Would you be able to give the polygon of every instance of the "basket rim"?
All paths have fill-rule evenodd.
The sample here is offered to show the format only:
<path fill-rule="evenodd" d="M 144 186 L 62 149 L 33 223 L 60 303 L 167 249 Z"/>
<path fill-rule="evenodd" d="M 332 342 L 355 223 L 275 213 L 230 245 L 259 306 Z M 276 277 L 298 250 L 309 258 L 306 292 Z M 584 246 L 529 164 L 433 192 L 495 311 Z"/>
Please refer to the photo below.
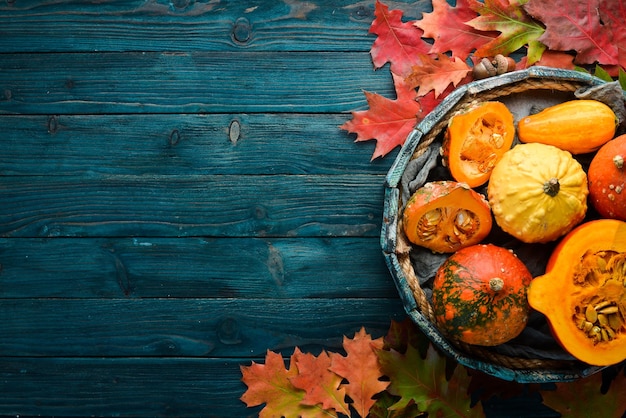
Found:
<path fill-rule="evenodd" d="M 536 359 L 536 367 L 519 367 L 473 358 L 445 338 L 437 328 L 421 311 L 413 289 L 403 269 L 402 262 L 398 257 L 398 246 L 407 245 L 398 241 L 400 186 L 401 177 L 420 144 L 425 140 L 433 128 L 440 126 L 446 115 L 460 103 L 489 92 L 499 88 L 536 81 L 541 82 L 548 80 L 558 83 L 574 83 L 593 87 L 607 82 L 587 73 L 576 71 L 537 66 L 471 82 L 456 89 L 449 95 L 412 130 L 390 168 L 385 178 L 383 220 L 380 238 L 383 254 L 407 314 L 416 325 L 426 334 L 430 341 L 447 355 L 463 365 L 503 379 L 525 383 L 538 383 L 570 381 L 589 376 L 605 368 L 586 364 L 577 360 L 564 360 L 559 362 L 566 364 L 568 368 L 543 367 L 541 363 L 545 360 L 546 365 L 552 364 L 550 359 Z M 440 131 L 430 134 L 436 136 Z M 529 363 L 534 359 L 527 359 Z M 406 251 L 403 247 L 400 252 Z M 507 95 L 503 93 L 500 97 Z"/>

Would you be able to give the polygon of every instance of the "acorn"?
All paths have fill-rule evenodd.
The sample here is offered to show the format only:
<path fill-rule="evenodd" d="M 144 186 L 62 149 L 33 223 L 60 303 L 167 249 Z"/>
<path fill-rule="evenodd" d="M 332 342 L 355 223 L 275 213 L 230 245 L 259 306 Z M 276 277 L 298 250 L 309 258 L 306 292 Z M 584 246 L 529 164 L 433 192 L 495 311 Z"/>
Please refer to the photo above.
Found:
<path fill-rule="evenodd" d="M 491 58 L 483 58 L 473 67 L 473 75 L 474 79 L 483 79 L 489 77 L 506 73 L 515 70 L 516 66 L 514 59 L 499 54 Z"/>

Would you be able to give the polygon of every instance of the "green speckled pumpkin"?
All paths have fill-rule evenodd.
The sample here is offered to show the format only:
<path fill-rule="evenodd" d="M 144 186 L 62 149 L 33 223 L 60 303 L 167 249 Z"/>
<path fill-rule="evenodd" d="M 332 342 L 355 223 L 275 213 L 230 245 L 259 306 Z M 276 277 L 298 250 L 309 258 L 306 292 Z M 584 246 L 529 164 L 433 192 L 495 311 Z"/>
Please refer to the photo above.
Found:
<path fill-rule="evenodd" d="M 525 265 L 510 250 L 490 244 L 478 244 L 460 250 L 451 255 L 440 267 L 434 280 L 432 302 L 437 326 L 448 338 L 475 345 L 492 346 L 504 343 L 519 335 L 526 325 L 529 311 L 526 293 L 532 277 Z"/>

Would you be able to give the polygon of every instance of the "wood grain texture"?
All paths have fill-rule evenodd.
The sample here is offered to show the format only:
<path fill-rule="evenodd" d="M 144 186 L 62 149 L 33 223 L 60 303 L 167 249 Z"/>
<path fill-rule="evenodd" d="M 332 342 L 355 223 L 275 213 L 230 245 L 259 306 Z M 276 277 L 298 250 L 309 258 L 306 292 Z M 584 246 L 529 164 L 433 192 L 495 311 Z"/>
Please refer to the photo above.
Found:
<path fill-rule="evenodd" d="M 21 357 L 17 358 L 0 358 L 0 412 L 5 416 L 43 416 L 162 417 L 257 417 L 261 407 L 248 409 L 239 399 L 247 387 L 241 381 L 240 365 L 249 365 L 251 360 L 247 358 L 36 358 Z"/>
<path fill-rule="evenodd" d="M 91 176 L 101 174 L 142 175 L 206 175 L 235 174 L 258 175 L 300 174 L 386 174 L 391 157 L 370 161 L 374 148 L 374 141 L 354 144 L 354 136 L 337 128 L 349 119 L 349 115 L 327 114 L 237 114 L 60 115 L 15 116 L 11 115 L 0 116 L 3 138 L 0 156 L 0 176 L 20 175 Z"/>
<path fill-rule="evenodd" d="M 378 246 L 378 238 L 284 238 L 280 239 L 258 238 L 144 238 L 87 239 L 83 238 L 25 239 L 0 239 L 0 299 L 47 298 L 81 299 L 140 298 L 197 298 L 286 299 L 397 298 L 397 293 Z"/>
<path fill-rule="evenodd" d="M 221 1 L 166 0 L 130 1 L 111 0 L 94 2 L 48 2 L 44 0 L 10 0 L 0 6 L 0 19 L 3 23 L 0 50 L 7 52 L 143 51 L 235 50 L 270 51 L 368 51 L 373 38 L 366 34 L 373 18 L 374 2 L 345 0 L 276 1 L 252 0 L 231 2 Z M 419 18 L 422 12 L 431 10 L 430 2 L 395 1 L 392 6 L 403 10 L 408 18 Z"/>
<path fill-rule="evenodd" d="M 33 177 L 5 177 L 0 185 L 3 203 L 0 207 L 0 237 L 21 237 L 180 236 L 211 236 L 215 237 L 272 236 L 306 237 L 311 236 L 379 236 L 382 211 L 382 193 L 383 175 L 355 175 L 319 176 L 146 176 L 110 176 L 94 178 L 41 176 Z"/>
<path fill-rule="evenodd" d="M 363 326 L 371 333 L 383 334 L 389 327 L 392 319 L 401 320 L 404 311 L 398 299 L 345 298 L 339 299 L 201 299 L 190 298 L 145 299 L 126 298 L 119 299 L 4 299 L 0 319 L 3 337 L 0 341 L 0 356 L 133 357 L 167 357 L 172 356 L 195 357 L 263 357 L 267 349 L 289 353 L 298 345 L 303 350 L 319 350 L 323 347 L 340 349 L 343 334 L 356 332 Z"/>
<path fill-rule="evenodd" d="M 372 72 L 372 63 L 367 53 L 351 52 L 179 52 L 129 52 L 121 53 L 11 54 L 2 56 L 2 77 L 0 81 L 0 114 L 47 114 L 138 113 L 223 113 L 242 112 L 271 113 L 276 112 L 299 113 L 339 113 L 368 107 L 362 90 L 373 91 L 389 97 L 395 97 L 390 72 L 380 73 Z"/>

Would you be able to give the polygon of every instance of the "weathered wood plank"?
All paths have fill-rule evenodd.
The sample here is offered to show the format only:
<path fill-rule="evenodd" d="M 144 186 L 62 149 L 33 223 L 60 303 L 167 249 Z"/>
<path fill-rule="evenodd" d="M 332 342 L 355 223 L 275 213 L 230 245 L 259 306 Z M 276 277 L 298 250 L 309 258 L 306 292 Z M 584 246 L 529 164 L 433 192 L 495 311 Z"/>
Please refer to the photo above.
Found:
<path fill-rule="evenodd" d="M 291 52 L 287 53 L 277 52 L 197 52 L 159 53 L 130 52 L 126 53 L 10 54 L 0 56 L 0 114 L 46 114 L 141 113 L 243 113 L 251 112 L 328 113 L 344 112 L 368 107 L 362 89 L 376 92 L 391 97 L 395 95 L 389 71 L 373 72 L 369 54 L 362 52 Z"/>
<path fill-rule="evenodd" d="M 171 358 L 0 358 L 0 416 L 37 416 L 168 417 L 256 417 L 261 408 L 248 408 L 239 399 L 247 388 L 241 381 L 240 364 L 250 365 L 250 359 L 210 358 L 203 359 Z"/>
<path fill-rule="evenodd" d="M 118 298 L 122 297 L 149 298 L 169 297 L 182 298 L 282 298 L 286 299 L 311 298 L 397 298 L 397 292 L 381 253 L 377 237 L 328 239 L 323 238 L 265 239 L 144 238 L 100 239 L 0 239 L 0 298 Z"/>
<path fill-rule="evenodd" d="M 247 358 L 165 358 L 161 359 L 145 358 L 97 358 L 93 359 L 71 358 L 23 358 L 0 358 L 0 414 L 12 416 L 137 416 L 164 417 L 168 416 L 185 417 L 257 417 L 262 407 L 247 408 L 240 398 L 247 388 L 241 380 L 240 365 L 250 365 L 252 360 Z M 559 414 L 542 404 L 539 393 L 532 393 L 504 399 L 495 397 L 483 403 L 486 417 L 557 418 Z M 375 338 L 384 334 L 373 333 Z M 172 376 L 179 377 L 174 382 Z"/>
<path fill-rule="evenodd" d="M 94 115 L 28 116 L 0 115 L 3 139 L 0 157 L 0 175 L 83 175 L 106 174 L 143 175 L 238 174 L 353 174 L 359 173 L 386 174 L 394 156 L 370 161 L 375 143 L 354 143 L 354 136 L 338 128 L 350 117 L 343 114 L 236 114 Z"/>
<path fill-rule="evenodd" d="M 127 236 L 220 236 L 226 237 L 257 236 L 284 236 L 295 237 L 318 236 L 379 236 L 383 202 L 383 175 L 358 174 L 330 176 L 191 176 L 187 177 L 165 176 L 116 176 L 91 178 L 42 176 L 32 177 L 4 177 L 0 185 L 0 237 Z"/>
<path fill-rule="evenodd" d="M 250 0 L 240 2 L 169 0 L 97 1 L 50 2 L 43 0 L 10 0 L 0 6 L 0 52 L 149 51 L 231 50 L 278 51 L 306 50 L 311 51 L 368 51 L 374 38 L 367 35 L 373 16 L 374 0 L 357 2 L 345 0 L 276 1 Z M 416 2 L 398 1 L 386 3 L 405 12 L 407 19 L 421 18 L 421 12 L 431 10 L 430 1 L 421 0 Z"/>
<path fill-rule="evenodd" d="M 323 347 L 340 347 L 343 334 L 352 334 L 364 326 L 372 332 L 382 333 L 388 329 L 392 319 L 400 320 L 405 316 L 400 299 L 357 299 L 353 298 L 333 299 L 141 299 L 3 299 L 0 314 L 3 335 L 0 341 L 0 356 L 123 357 L 147 356 L 222 357 L 262 357 L 267 349 L 290 353 L 296 345 L 304 349 L 319 349 Z"/>

